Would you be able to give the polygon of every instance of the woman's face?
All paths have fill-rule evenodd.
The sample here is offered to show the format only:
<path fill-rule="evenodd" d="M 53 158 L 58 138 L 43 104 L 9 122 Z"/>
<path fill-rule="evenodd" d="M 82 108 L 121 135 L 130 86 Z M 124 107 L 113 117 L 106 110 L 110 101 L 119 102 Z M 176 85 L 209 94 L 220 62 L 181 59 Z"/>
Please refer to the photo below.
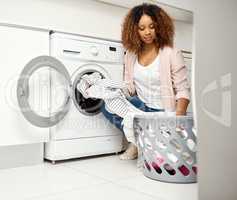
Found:
<path fill-rule="evenodd" d="M 145 44 L 149 44 L 153 43 L 156 37 L 155 28 L 154 24 L 151 17 L 145 14 L 140 18 L 140 20 L 138 24 L 138 31 L 140 38 Z"/>

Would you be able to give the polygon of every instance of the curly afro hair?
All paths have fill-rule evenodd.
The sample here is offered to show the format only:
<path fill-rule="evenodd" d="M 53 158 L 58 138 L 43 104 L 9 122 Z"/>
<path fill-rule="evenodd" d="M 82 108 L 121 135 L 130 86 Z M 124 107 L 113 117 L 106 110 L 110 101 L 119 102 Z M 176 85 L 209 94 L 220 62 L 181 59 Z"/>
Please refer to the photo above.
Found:
<path fill-rule="evenodd" d="M 130 51 L 136 54 L 137 54 L 142 51 L 143 47 L 143 43 L 140 39 L 138 32 L 138 24 L 142 16 L 142 15 L 147 14 L 146 15 L 150 16 L 154 23 L 156 35 L 156 44 L 158 49 L 168 46 L 173 47 L 174 30 L 174 26 L 173 21 L 169 15 L 161 8 L 154 4 L 150 4 L 144 3 L 143 4 L 136 6 L 129 11 L 124 20 L 122 27 L 122 42 L 125 48 Z"/>

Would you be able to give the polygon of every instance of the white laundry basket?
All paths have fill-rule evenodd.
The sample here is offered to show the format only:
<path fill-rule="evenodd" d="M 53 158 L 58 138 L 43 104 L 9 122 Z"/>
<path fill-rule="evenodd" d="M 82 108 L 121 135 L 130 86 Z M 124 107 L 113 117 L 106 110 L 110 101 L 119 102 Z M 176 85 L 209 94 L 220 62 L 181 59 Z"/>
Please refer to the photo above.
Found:
<path fill-rule="evenodd" d="M 138 140 L 139 152 L 139 158 L 142 165 L 142 170 L 144 175 L 152 179 L 166 182 L 181 183 L 192 183 L 197 181 L 197 173 L 196 150 L 196 136 L 193 129 L 193 119 L 191 115 L 183 116 L 168 115 L 164 112 L 162 113 L 154 113 L 141 116 L 137 115 L 134 119 L 134 130 Z"/>

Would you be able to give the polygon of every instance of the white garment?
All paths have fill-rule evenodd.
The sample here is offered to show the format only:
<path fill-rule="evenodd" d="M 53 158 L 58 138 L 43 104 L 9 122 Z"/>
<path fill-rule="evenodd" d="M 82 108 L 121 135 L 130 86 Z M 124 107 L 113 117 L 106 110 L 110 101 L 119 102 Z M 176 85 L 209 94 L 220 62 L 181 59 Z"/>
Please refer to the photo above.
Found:
<path fill-rule="evenodd" d="M 138 62 L 138 58 L 136 59 L 134 69 L 134 82 L 136 91 L 138 96 L 148 107 L 157 109 L 161 109 L 163 108 L 161 100 L 160 84 L 160 80 L 159 75 L 160 77 L 159 70 L 159 54 L 152 63 L 147 66 L 143 66 Z"/>
<path fill-rule="evenodd" d="M 123 91 L 127 91 L 125 89 L 126 85 L 123 83 L 119 83 L 114 81 L 110 79 L 103 79 L 98 72 L 92 73 L 94 74 L 86 75 L 82 76 L 77 88 L 85 98 L 96 98 L 103 99 L 105 103 L 106 108 L 110 113 L 114 113 L 124 119 L 122 121 L 124 133 L 128 141 L 136 144 L 135 136 L 133 129 L 133 119 L 136 114 L 144 114 L 146 113 L 138 109 L 129 102 L 126 98 Z"/>

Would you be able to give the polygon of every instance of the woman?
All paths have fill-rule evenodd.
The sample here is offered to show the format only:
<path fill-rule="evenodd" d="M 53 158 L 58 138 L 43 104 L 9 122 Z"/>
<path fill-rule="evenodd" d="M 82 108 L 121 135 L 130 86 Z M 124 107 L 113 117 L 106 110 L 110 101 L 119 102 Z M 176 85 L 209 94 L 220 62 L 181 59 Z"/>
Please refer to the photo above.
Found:
<path fill-rule="evenodd" d="M 122 42 L 126 50 L 126 54 L 124 60 L 125 64 L 124 73 L 124 80 L 131 96 L 130 101 L 133 105 L 142 110 L 147 112 L 162 111 L 175 111 L 177 115 L 185 115 L 189 100 L 190 87 L 187 80 L 187 72 L 181 52 L 173 47 L 174 28 L 173 21 L 163 9 L 153 4 L 144 4 L 135 7 L 130 10 L 125 18 L 122 29 Z M 120 157 L 122 159 L 135 159 L 137 156 L 137 149 L 136 144 L 130 143 L 127 149 Z M 121 122 L 121 118 L 108 112 L 103 107 L 102 111 L 106 118 L 107 118 L 120 129 L 122 130 Z"/>

